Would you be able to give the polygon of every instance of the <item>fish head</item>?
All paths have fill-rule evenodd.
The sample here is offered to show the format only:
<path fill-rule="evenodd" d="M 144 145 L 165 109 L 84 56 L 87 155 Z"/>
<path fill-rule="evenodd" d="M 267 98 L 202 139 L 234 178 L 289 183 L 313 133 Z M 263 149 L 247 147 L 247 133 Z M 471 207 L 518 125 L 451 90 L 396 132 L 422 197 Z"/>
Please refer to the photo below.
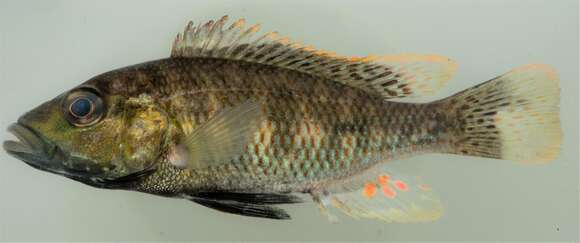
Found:
<path fill-rule="evenodd" d="M 21 117 L 7 129 L 17 137 L 19 141 L 5 141 L 2 146 L 11 155 L 35 168 L 67 177 L 92 186 L 107 188 L 122 188 L 154 171 L 157 161 L 161 155 L 167 129 L 167 119 L 164 113 L 152 102 L 150 97 L 142 95 L 134 98 L 106 92 L 94 85 L 81 85 L 35 108 L 21 116 Z"/>

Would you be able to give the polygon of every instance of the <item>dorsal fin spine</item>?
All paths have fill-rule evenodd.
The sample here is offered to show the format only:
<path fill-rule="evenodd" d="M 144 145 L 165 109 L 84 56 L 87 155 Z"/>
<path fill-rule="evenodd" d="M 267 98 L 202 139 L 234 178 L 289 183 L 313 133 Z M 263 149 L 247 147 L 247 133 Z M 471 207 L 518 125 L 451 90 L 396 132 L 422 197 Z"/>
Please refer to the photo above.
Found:
<path fill-rule="evenodd" d="M 215 44 L 216 42 L 213 37 L 215 33 L 219 26 L 219 19 L 217 23 L 211 25 L 207 35 L 206 41 L 203 47 L 203 53 L 206 55 L 211 55 L 211 53 L 215 47 Z"/>
<path fill-rule="evenodd" d="M 277 32 L 268 32 L 262 35 L 256 35 L 260 28 L 258 24 L 245 28 L 245 19 L 240 19 L 223 29 L 229 17 L 225 16 L 216 21 L 210 21 L 194 27 L 193 22 L 188 23 L 183 34 L 178 35 L 175 39 L 171 55 L 173 57 L 219 58 L 252 62 L 294 70 L 312 75 L 330 79 L 381 96 L 385 99 L 412 96 L 418 96 L 431 93 L 449 79 L 456 68 L 455 64 L 447 58 L 431 55 L 408 55 L 384 56 L 380 57 L 372 55 L 361 57 L 356 56 L 352 57 L 339 56 L 335 53 L 316 49 L 311 46 L 307 46 L 295 41 L 290 41 L 289 37 L 279 37 Z"/>

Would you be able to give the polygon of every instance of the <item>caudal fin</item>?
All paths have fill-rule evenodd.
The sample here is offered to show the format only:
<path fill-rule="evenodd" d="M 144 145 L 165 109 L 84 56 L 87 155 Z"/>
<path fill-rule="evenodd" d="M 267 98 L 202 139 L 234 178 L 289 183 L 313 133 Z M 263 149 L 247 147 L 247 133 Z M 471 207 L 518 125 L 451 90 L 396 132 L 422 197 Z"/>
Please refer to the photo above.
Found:
<path fill-rule="evenodd" d="M 503 75 L 459 93 L 445 100 L 458 121 L 457 126 L 457 137 L 453 145 L 452 153 L 475 156 L 503 159 L 529 164 L 537 164 L 550 162 L 556 158 L 560 149 L 562 134 L 559 117 L 559 82 L 557 74 L 552 67 L 541 64 L 532 64 L 517 68 Z"/>

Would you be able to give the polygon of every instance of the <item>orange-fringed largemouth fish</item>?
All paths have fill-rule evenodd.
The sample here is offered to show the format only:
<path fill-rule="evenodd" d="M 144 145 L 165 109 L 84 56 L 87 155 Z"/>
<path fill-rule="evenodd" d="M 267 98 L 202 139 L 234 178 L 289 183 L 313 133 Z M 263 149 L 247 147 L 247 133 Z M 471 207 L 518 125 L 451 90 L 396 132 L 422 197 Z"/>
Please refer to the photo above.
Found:
<path fill-rule="evenodd" d="M 542 64 L 526 65 L 447 98 L 427 103 L 406 103 L 403 98 L 427 96 L 437 90 L 452 77 L 457 65 L 447 58 L 434 55 L 407 55 L 344 57 L 298 44 L 273 32 L 258 35 L 259 25 L 247 27 L 242 19 L 227 25 L 227 17 L 196 26 L 191 23 L 175 40 L 170 57 L 122 68 L 99 75 L 24 114 L 9 129 L 20 141 L 4 141 L 4 149 L 13 156 L 38 169 L 61 175 L 95 187 L 130 190 L 190 200 L 208 207 L 233 214 L 279 219 L 290 218 L 286 211 L 272 205 L 301 202 L 300 193 L 310 194 L 324 214 L 331 216 L 326 209 L 335 208 L 351 216 L 395 222 L 417 222 L 433 220 L 441 216 L 442 206 L 432 189 L 415 177 L 404 176 L 389 168 L 389 161 L 426 153 L 443 153 L 511 160 L 527 164 L 546 163 L 556 158 L 562 137 L 559 119 L 559 86 L 557 74 L 551 67 Z"/>

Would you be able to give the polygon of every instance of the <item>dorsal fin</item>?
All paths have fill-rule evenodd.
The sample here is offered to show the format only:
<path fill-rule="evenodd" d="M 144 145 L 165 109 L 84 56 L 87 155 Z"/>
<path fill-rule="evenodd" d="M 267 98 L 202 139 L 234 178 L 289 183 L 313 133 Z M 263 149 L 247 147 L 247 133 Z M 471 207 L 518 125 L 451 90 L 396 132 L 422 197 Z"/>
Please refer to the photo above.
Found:
<path fill-rule="evenodd" d="M 407 97 L 418 97 L 432 93 L 450 79 L 456 69 L 456 64 L 448 58 L 435 55 L 423 55 L 405 54 L 388 56 L 347 57 L 321 50 L 317 50 L 309 46 L 304 46 L 297 42 L 291 41 L 286 37 L 279 37 L 278 32 L 268 32 L 262 35 L 257 34 L 261 26 L 255 25 L 246 28 L 244 19 L 235 20 L 229 27 L 225 27 L 229 17 L 225 16 L 216 21 L 210 21 L 202 25 L 194 26 L 192 22 L 188 24 L 183 33 L 178 34 L 172 48 L 171 57 L 199 57 L 231 59 L 276 66 L 295 70 L 313 75 L 330 79 L 351 86 L 360 88 L 374 94 L 382 95 L 385 99 Z"/>

